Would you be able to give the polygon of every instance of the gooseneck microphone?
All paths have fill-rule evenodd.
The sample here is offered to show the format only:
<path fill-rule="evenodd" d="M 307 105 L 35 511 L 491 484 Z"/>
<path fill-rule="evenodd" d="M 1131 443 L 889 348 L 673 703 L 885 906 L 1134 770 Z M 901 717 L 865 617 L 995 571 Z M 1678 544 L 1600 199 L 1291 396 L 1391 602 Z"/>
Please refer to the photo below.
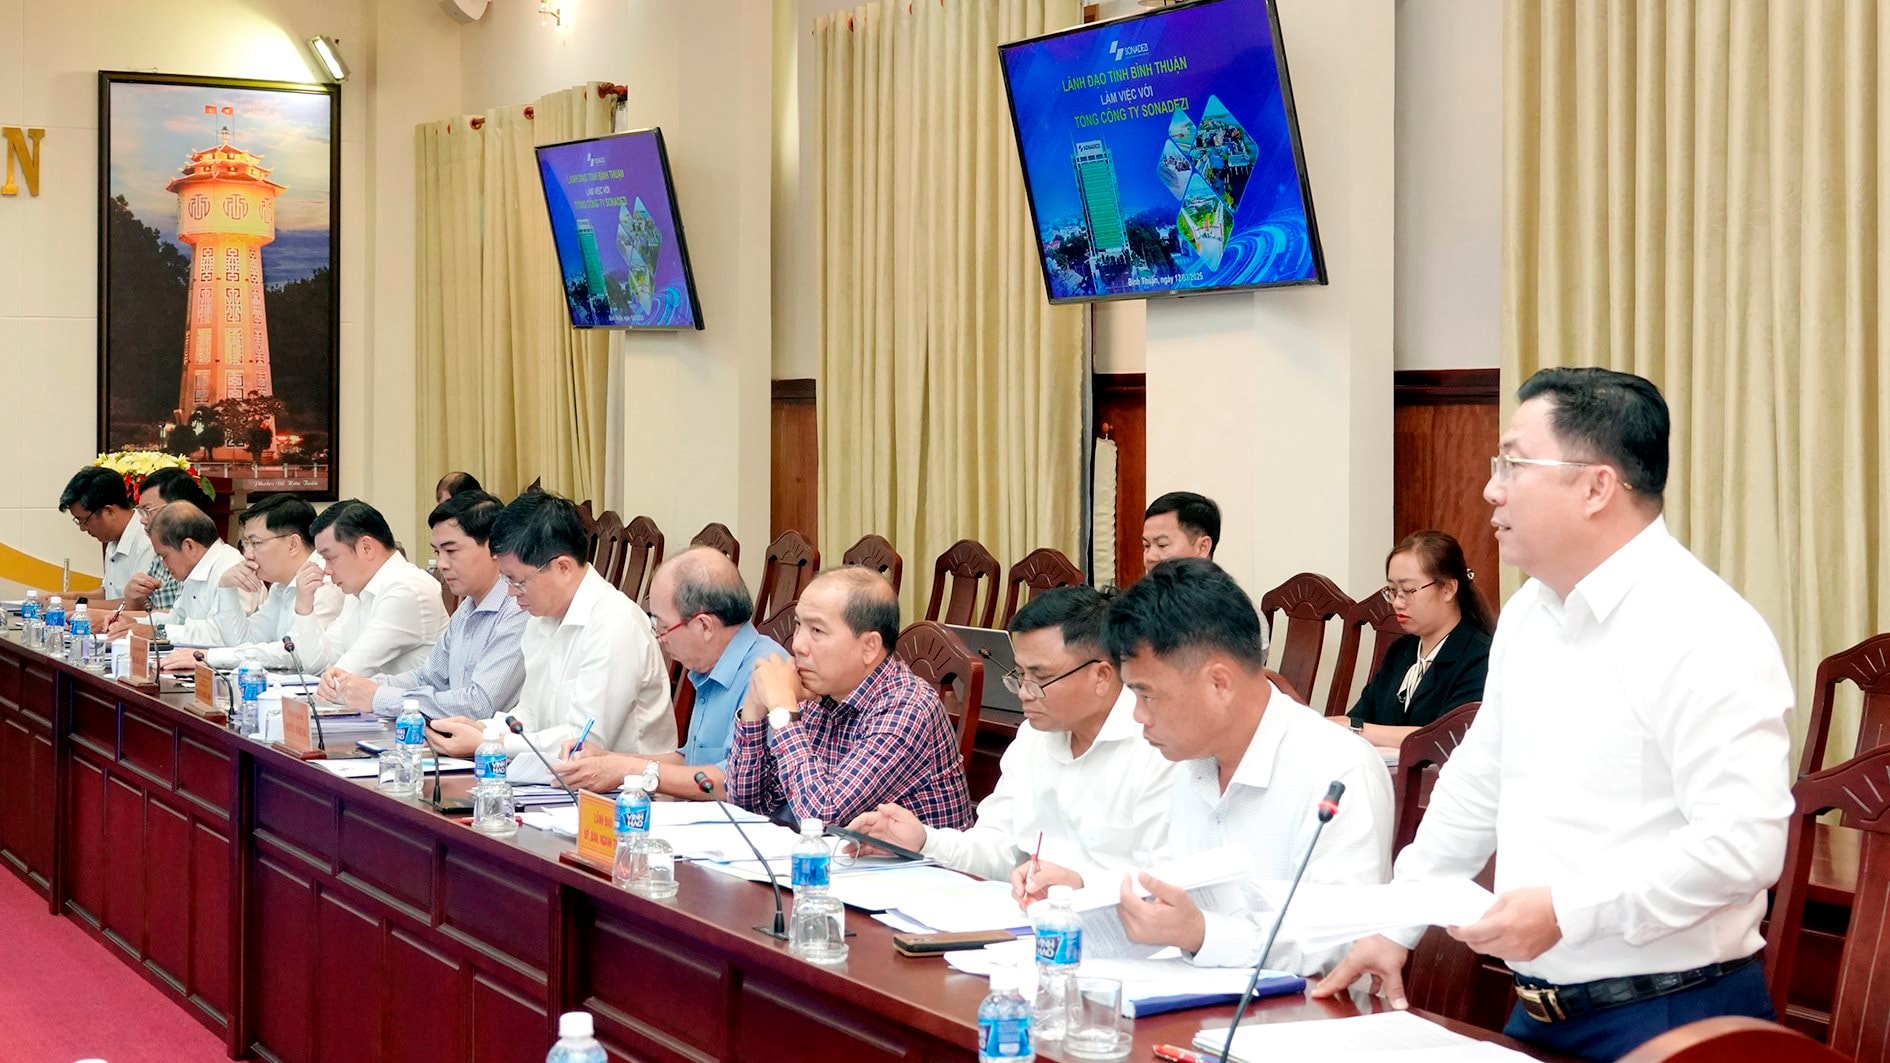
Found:
<path fill-rule="evenodd" d="M 550 762 L 532 741 L 522 724 L 512 715 L 507 715 L 505 721 L 510 732 L 520 737 L 546 768 L 552 780 L 570 796 L 575 805 L 578 800 L 577 793 L 552 767 Z"/>
<path fill-rule="evenodd" d="M 788 940 L 786 929 L 781 887 L 770 864 L 724 803 L 715 799 L 713 784 L 704 771 L 697 771 L 693 778 L 699 789 L 716 803 L 761 864 L 769 879 L 774 901 L 774 921 L 771 928 L 757 925 L 753 929 L 779 940 Z"/>
<path fill-rule="evenodd" d="M 1346 786 L 1341 781 L 1331 782 L 1325 795 L 1317 807 L 1317 824 L 1311 841 L 1300 863 L 1245 990 L 1238 1004 L 1227 1033 L 1227 1037 L 1219 1056 L 1223 1060 L 1232 1059 L 1232 1047 L 1236 1030 L 1253 996 L 1261 972 L 1264 968 L 1301 879 L 1306 870 L 1324 827 L 1335 815 Z"/>
<path fill-rule="evenodd" d="M 325 751 L 326 747 L 320 713 L 311 695 L 309 702 L 309 711 L 314 723 L 318 749 Z M 283 648 L 289 654 L 299 682 L 301 676 L 306 674 L 299 661 L 294 640 L 291 636 L 284 636 L 281 642 Z"/>

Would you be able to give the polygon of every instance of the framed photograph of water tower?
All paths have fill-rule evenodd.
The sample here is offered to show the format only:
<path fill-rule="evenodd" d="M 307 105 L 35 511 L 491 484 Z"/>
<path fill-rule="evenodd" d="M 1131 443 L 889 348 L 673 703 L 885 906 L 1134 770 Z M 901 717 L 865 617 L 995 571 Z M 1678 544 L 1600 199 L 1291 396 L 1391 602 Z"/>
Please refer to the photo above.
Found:
<path fill-rule="evenodd" d="M 154 450 L 188 457 L 206 476 L 229 476 L 237 489 L 255 494 L 286 490 L 334 498 L 338 430 L 340 102 L 337 86 L 143 73 L 99 73 L 99 441 L 101 451 Z"/>

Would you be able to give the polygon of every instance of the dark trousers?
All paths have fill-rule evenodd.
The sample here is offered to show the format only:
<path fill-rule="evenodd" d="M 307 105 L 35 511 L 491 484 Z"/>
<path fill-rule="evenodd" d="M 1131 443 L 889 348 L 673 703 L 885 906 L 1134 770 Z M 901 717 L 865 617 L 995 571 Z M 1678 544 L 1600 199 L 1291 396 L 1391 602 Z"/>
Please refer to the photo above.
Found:
<path fill-rule="evenodd" d="M 1697 1020 L 1720 1016 L 1747 1016 L 1774 1021 L 1775 1013 L 1768 993 L 1761 963 L 1755 962 L 1707 984 L 1645 1000 L 1587 1013 L 1565 1022 L 1546 1023 L 1530 1018 L 1518 1002 L 1505 1025 L 1504 1033 L 1533 1046 L 1586 1060 L 1612 1062 L 1654 1037 Z"/>

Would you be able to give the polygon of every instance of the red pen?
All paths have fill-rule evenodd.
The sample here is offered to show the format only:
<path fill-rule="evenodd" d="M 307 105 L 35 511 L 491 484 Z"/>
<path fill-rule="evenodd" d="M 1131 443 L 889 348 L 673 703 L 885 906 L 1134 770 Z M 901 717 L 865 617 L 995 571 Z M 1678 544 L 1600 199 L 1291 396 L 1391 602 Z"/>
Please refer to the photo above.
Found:
<path fill-rule="evenodd" d="M 1174 1063 L 1223 1063 L 1220 1056 L 1200 1053 L 1172 1045 L 1162 1044 L 1154 1047 L 1153 1053 L 1156 1058 Z"/>
<path fill-rule="evenodd" d="M 1034 878 L 1039 868 L 1042 840 L 1043 842 L 1043 833 L 1041 830 L 1036 845 L 1036 849 L 1032 857 L 1031 865 L 1031 870 L 1027 877 L 1027 885 L 1034 885 Z"/>
<path fill-rule="evenodd" d="M 473 817 L 456 817 L 455 820 L 458 824 L 471 826 L 474 822 Z M 522 816 L 514 815 L 515 823 L 522 825 L 523 823 Z"/>

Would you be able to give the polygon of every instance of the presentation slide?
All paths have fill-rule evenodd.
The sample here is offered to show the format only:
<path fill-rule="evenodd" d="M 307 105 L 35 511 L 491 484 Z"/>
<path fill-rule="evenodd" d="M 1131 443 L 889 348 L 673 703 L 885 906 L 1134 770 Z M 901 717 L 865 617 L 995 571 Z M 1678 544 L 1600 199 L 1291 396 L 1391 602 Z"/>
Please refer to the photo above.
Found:
<path fill-rule="evenodd" d="M 1218 0 L 1004 46 L 1001 56 L 1051 301 L 1075 301 L 1319 281 L 1321 273 L 1265 0 Z"/>

